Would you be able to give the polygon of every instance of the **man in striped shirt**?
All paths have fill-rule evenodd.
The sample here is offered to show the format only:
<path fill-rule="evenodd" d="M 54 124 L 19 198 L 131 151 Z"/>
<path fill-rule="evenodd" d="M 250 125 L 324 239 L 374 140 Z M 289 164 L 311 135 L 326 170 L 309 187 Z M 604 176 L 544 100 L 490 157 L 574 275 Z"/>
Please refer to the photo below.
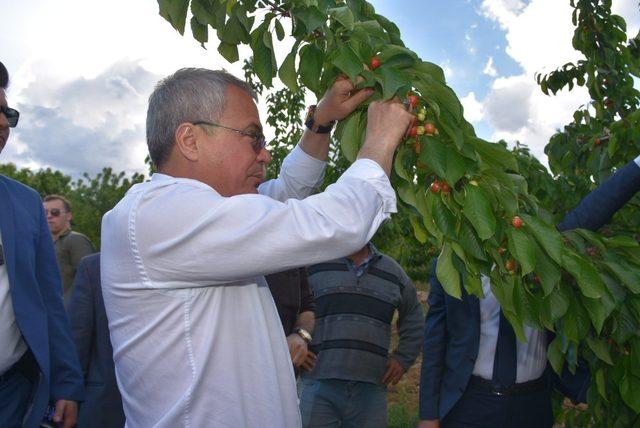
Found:
<path fill-rule="evenodd" d="M 316 301 L 316 320 L 311 350 L 318 354 L 315 369 L 304 376 L 300 407 L 304 426 L 350 426 L 387 427 L 386 386 L 396 384 L 419 355 L 424 325 L 424 316 L 414 285 L 400 266 L 391 258 L 381 253 L 370 243 L 351 256 L 309 267 L 309 279 Z M 392 323 L 396 309 L 399 341 L 395 350 L 389 353 Z"/>

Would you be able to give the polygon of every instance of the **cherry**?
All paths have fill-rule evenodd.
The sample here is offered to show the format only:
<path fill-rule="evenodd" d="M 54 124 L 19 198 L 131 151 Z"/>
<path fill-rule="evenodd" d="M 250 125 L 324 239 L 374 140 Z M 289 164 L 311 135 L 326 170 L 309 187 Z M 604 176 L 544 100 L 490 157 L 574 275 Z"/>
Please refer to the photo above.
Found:
<path fill-rule="evenodd" d="M 421 151 L 421 145 L 419 140 L 416 140 L 414 147 L 414 150 L 417 155 L 419 155 Z"/>
<path fill-rule="evenodd" d="M 447 183 L 443 182 L 441 185 L 441 189 L 443 194 L 449 194 L 451 190 L 449 185 Z"/>
<path fill-rule="evenodd" d="M 516 263 L 512 258 L 505 263 L 505 267 L 508 272 L 510 273 L 514 273 L 516 268 Z"/>
<path fill-rule="evenodd" d="M 424 124 L 425 134 L 430 135 L 431 135 L 435 134 L 436 130 L 436 128 L 434 124 L 432 123 L 426 123 Z"/>
<path fill-rule="evenodd" d="M 506 249 L 503 247 L 499 247 L 497 250 L 499 254 L 502 254 L 506 252 Z"/>
<path fill-rule="evenodd" d="M 408 94 L 407 99 L 409 102 L 410 106 L 412 109 L 416 107 L 418 104 L 419 99 L 418 98 L 416 95 L 412 94 Z"/>
<path fill-rule="evenodd" d="M 417 128 L 419 128 L 415 126 L 412 126 L 409 131 L 409 137 L 416 137 L 418 134 Z"/>
<path fill-rule="evenodd" d="M 372 70 L 374 70 L 378 68 L 381 64 L 379 58 L 375 56 L 373 56 L 370 61 L 370 65 Z"/>
<path fill-rule="evenodd" d="M 423 126 L 417 126 L 417 134 L 420 135 L 424 135 L 425 133 L 425 127 Z"/>
<path fill-rule="evenodd" d="M 511 224 L 514 228 L 518 229 L 522 227 L 523 223 L 522 219 L 518 216 L 516 216 L 511 220 Z"/>
<path fill-rule="evenodd" d="M 438 181 L 434 181 L 430 186 L 430 191 L 435 194 L 440 192 L 441 190 L 441 185 Z"/>
<path fill-rule="evenodd" d="M 602 144 L 602 142 L 600 138 L 597 138 L 594 143 L 595 146 L 598 146 Z"/>

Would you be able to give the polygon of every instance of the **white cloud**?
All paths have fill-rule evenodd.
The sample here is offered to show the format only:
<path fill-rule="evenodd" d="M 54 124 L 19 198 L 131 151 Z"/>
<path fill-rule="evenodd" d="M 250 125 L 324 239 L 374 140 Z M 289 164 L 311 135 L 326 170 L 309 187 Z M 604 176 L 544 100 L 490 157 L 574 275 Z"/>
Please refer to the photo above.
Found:
<path fill-rule="evenodd" d="M 589 101 L 589 95 L 584 88 L 577 87 L 570 91 L 562 91 L 553 96 L 546 96 L 540 90 L 534 79 L 535 73 L 547 73 L 568 62 L 572 62 L 582 57 L 571 45 L 574 28 L 571 22 L 572 9 L 566 1 L 550 0 L 532 0 L 526 4 L 518 0 L 483 0 L 480 14 L 497 23 L 504 29 L 507 42 L 506 53 L 521 66 L 523 73 L 519 75 L 496 79 L 485 98 L 479 101 L 484 112 L 483 117 L 495 130 L 492 140 L 504 139 L 510 142 L 519 141 L 530 146 L 534 154 L 544 161 L 544 147 L 553 133 L 571 121 L 575 110 Z M 640 19 L 636 0 L 613 0 L 613 10 L 627 19 L 629 36 L 636 35 Z M 488 62 L 484 72 L 491 70 Z"/>
<path fill-rule="evenodd" d="M 483 104 L 478 101 L 476 97 L 476 94 L 472 91 L 464 97 L 460 99 L 462 105 L 464 109 L 464 116 L 466 120 L 472 123 L 476 123 L 482 120 L 484 116 L 483 109 Z"/>
<path fill-rule="evenodd" d="M 34 79 L 21 93 L 21 99 L 26 100 L 17 104 L 21 112 L 21 123 L 7 145 L 16 149 L 3 154 L 3 161 L 13 161 L 22 166 L 52 167 L 77 177 L 84 172 L 96 173 L 106 166 L 112 166 L 117 170 L 140 171 L 145 169 L 144 160 L 146 149 L 144 125 L 147 99 L 160 76 L 148 71 L 135 62 L 119 62 L 93 78 L 79 78 L 63 83 L 49 79 L 44 68 L 30 70 Z"/>
<path fill-rule="evenodd" d="M 483 73 L 491 77 L 496 77 L 497 75 L 497 71 L 494 65 L 493 61 L 494 61 L 492 56 L 490 56 L 484 69 L 483 68 Z"/>

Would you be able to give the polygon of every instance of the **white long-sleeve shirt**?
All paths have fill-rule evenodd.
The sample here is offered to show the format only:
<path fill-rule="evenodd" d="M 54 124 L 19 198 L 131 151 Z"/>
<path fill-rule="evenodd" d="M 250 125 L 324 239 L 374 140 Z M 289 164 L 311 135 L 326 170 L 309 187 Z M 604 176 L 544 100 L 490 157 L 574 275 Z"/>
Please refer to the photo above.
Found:
<path fill-rule="evenodd" d="M 395 209 L 395 195 L 382 169 L 372 160 L 360 160 L 354 163 L 337 182 L 322 193 L 300 200 L 287 198 L 304 198 L 320 182 L 325 165 L 296 148 L 284 162 L 280 179 L 262 184 L 258 194 L 223 197 L 205 183 L 155 173 L 151 181 L 133 186 L 120 203 L 104 216 L 102 226 L 102 287 L 108 318 L 118 382 L 129 427 L 214 427 L 297 426 L 301 425 L 294 376 L 287 346 L 274 303 L 262 275 L 268 273 L 348 255 L 365 245 L 380 225 Z"/>

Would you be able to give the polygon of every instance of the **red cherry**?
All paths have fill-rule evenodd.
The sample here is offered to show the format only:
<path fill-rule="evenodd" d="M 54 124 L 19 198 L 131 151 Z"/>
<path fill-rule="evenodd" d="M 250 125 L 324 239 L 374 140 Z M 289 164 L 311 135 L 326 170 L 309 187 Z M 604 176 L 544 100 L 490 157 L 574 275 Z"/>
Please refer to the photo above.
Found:
<path fill-rule="evenodd" d="M 409 137 L 416 137 L 418 135 L 417 130 L 417 128 L 418 127 L 414 126 L 410 128 L 409 133 Z"/>
<path fill-rule="evenodd" d="M 411 108 L 414 109 L 418 104 L 419 99 L 418 98 L 416 95 L 411 94 L 407 96 L 407 101 L 408 99 Z"/>
<path fill-rule="evenodd" d="M 421 146 L 420 141 L 416 139 L 415 146 L 414 145 L 414 150 L 417 155 L 419 155 L 421 151 Z"/>
<path fill-rule="evenodd" d="M 518 229 L 522 227 L 523 223 L 522 219 L 518 216 L 514 216 L 511 222 L 511 224 L 514 228 Z"/>
<path fill-rule="evenodd" d="M 440 192 L 441 190 L 441 185 L 438 181 L 434 181 L 430 186 L 430 191 L 435 194 Z"/>
<path fill-rule="evenodd" d="M 502 254 L 506 252 L 506 249 L 503 247 L 499 247 L 497 250 L 499 254 Z"/>
<path fill-rule="evenodd" d="M 370 63 L 371 69 L 374 70 L 378 68 L 381 64 L 379 58 L 375 56 L 371 58 Z"/>
<path fill-rule="evenodd" d="M 594 143 L 595 146 L 597 146 L 601 145 L 602 142 L 600 138 L 597 138 Z"/>
<path fill-rule="evenodd" d="M 505 263 L 505 267 L 506 269 L 509 273 L 513 273 L 515 271 L 516 265 L 515 261 L 512 258 Z"/>
<path fill-rule="evenodd" d="M 425 134 L 427 135 L 431 135 L 435 134 L 436 130 L 436 128 L 434 124 L 432 123 L 426 123 L 424 124 Z"/>
<path fill-rule="evenodd" d="M 443 194 L 449 194 L 451 189 L 450 190 L 450 186 L 446 183 L 444 181 L 441 185 L 441 189 Z"/>
<path fill-rule="evenodd" d="M 534 283 L 538 285 L 542 284 L 541 283 L 541 280 L 539 276 L 537 275 L 535 275 L 533 279 Z"/>

